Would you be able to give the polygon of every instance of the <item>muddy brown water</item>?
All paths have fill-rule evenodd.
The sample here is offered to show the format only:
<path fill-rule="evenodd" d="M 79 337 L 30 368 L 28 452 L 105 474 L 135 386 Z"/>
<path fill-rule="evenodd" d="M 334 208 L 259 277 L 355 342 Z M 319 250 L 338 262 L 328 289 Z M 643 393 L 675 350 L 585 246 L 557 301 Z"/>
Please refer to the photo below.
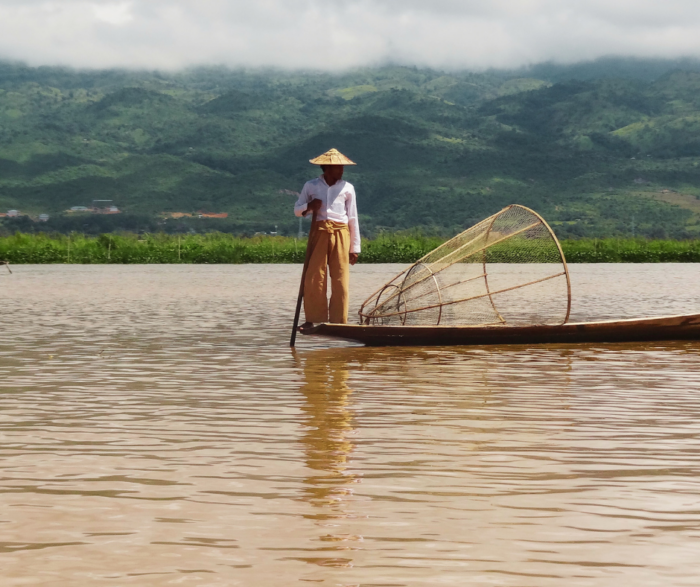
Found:
<path fill-rule="evenodd" d="M 0 274 L 2 313 L 0 344 L 0 569 L 3 586 L 137 585 L 142 586 L 277 586 L 281 585 L 368 586 L 468 585 L 541 586 L 698 585 L 700 563 L 700 342 L 436 348 L 364 348 L 350 343 L 300 337 L 296 354 L 287 347 L 299 273 L 296 266 L 42 266 L 14 266 L 14 275 Z M 573 320 L 700 312 L 700 265 L 573 265 Z M 368 265 L 352 268 L 353 306 L 398 270 L 398 266 Z"/>

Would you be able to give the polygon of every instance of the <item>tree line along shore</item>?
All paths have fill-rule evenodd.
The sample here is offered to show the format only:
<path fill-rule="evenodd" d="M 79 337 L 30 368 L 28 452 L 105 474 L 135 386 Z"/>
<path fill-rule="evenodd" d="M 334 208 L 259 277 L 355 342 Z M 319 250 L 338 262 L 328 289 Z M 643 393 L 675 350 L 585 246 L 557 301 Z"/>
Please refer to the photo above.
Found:
<path fill-rule="evenodd" d="M 62 263 L 88 264 L 229 263 L 233 264 L 256 263 L 303 263 L 307 241 L 288 237 L 261 236 L 245 238 L 219 233 L 178 235 L 158 234 L 135 235 L 129 234 L 105 234 L 95 237 L 78 234 L 67 235 L 17 234 L 0 238 L 0 263 L 4 261 L 13 264 L 39 264 Z M 683 240 L 607 239 L 562 240 L 561 244 L 568 263 L 638 263 L 661 262 L 700 262 L 700 240 Z M 444 238 L 410 235 L 383 235 L 371 240 L 364 240 L 360 263 L 412 263 L 442 243 Z"/>

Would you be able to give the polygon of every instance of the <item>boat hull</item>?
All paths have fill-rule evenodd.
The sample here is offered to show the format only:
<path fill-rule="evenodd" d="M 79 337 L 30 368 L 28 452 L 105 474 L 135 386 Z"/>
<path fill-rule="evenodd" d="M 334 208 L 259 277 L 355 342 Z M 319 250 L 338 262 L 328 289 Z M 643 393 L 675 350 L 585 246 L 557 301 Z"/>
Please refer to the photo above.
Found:
<path fill-rule="evenodd" d="M 469 345 L 537 344 L 558 343 L 663 341 L 680 340 L 700 340 L 700 314 L 611 321 L 573 323 L 558 325 L 481 327 L 477 326 L 380 326 L 337 324 L 320 324 L 303 334 L 324 336 L 357 341 L 369 346 L 424 346 Z"/>

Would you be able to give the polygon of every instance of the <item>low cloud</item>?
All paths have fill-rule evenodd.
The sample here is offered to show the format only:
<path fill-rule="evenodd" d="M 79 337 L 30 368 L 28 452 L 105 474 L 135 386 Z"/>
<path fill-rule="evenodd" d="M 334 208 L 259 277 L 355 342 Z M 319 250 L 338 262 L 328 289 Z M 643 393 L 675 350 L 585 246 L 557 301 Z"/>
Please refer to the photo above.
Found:
<path fill-rule="evenodd" d="M 171 69 L 206 64 L 334 70 L 389 62 L 452 69 L 520 66 L 550 60 L 566 63 L 610 55 L 649 57 L 700 56 L 700 4 L 695 0 L 537 0 L 348 0 L 339 4 L 313 0 L 121 0 L 0 0 L 0 58 L 26 61 L 34 66 L 59 64 L 93 68 L 132 67 Z"/>

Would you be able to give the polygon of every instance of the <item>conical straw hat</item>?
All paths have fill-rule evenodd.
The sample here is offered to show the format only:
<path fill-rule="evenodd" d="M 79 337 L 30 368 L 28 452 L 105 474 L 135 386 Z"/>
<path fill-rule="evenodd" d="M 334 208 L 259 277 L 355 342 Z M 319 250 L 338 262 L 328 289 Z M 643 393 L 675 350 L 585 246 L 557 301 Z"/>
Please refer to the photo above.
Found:
<path fill-rule="evenodd" d="M 310 163 L 317 165 L 358 165 L 345 156 L 336 149 L 333 148 L 325 153 L 315 158 L 310 160 Z"/>

